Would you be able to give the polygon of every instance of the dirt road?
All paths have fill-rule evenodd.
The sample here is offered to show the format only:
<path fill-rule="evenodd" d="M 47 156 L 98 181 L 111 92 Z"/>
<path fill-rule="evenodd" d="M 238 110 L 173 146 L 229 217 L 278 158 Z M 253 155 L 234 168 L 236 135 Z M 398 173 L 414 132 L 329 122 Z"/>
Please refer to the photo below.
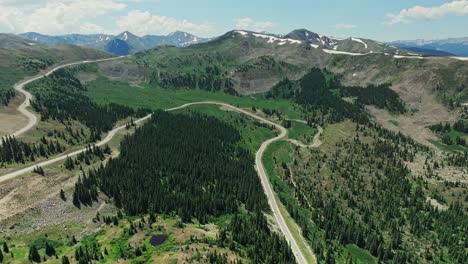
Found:
<path fill-rule="evenodd" d="M 28 110 L 28 107 L 30 107 L 30 103 L 32 99 L 32 94 L 25 90 L 24 91 L 24 86 L 30 83 L 43 78 L 62 68 L 84 64 L 91 63 L 100 62 L 119 59 L 124 57 L 123 56 L 119 57 L 95 60 L 87 60 L 76 62 L 66 64 L 58 66 L 50 70 L 46 74 L 41 74 L 32 78 L 21 82 L 15 85 L 14 88 L 17 91 L 25 95 L 25 99 L 23 103 L 19 105 L 17 110 L 28 118 L 28 122 L 25 126 L 14 132 L 10 135 L 17 137 L 21 135 L 35 126 L 37 122 L 37 116 L 33 113 Z"/>
<path fill-rule="evenodd" d="M 279 135 L 263 142 L 256 154 L 255 159 L 255 168 L 259 176 L 273 214 L 283 234 L 290 245 L 298 263 L 303 264 L 307 263 L 306 259 L 300 249 L 297 242 L 289 229 L 276 201 L 272 187 L 269 182 L 262 160 L 262 156 L 269 145 L 274 142 L 285 138 L 287 134 L 287 130 L 283 127 L 266 119 L 247 111 L 222 102 L 208 101 L 198 102 L 188 103 L 174 108 L 166 109 L 166 111 L 173 111 L 185 108 L 194 105 L 204 104 L 219 105 L 240 113 L 244 114 L 273 127 L 279 131 Z M 16 177 L 26 173 L 30 173 L 37 165 L 43 167 L 64 160 L 68 157 L 76 156 L 86 149 L 81 149 L 68 154 L 64 154 L 36 164 L 2 176 L 0 176 L 0 183 Z M 110 141 L 118 131 L 126 128 L 126 124 L 110 131 L 105 138 L 96 144 L 98 146 L 102 146 Z M 135 121 L 135 123 L 140 123 L 151 117 L 151 114 Z"/>

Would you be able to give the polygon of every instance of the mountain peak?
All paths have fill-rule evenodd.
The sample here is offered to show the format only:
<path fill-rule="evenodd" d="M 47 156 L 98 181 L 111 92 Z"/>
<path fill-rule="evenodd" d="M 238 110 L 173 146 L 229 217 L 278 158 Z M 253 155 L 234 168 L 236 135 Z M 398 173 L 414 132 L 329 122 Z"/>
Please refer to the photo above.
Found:
<path fill-rule="evenodd" d="M 123 32 L 117 36 L 117 38 L 122 40 L 126 41 L 130 38 L 138 38 L 138 36 L 137 36 L 132 33 L 128 31 L 125 31 Z"/>
<path fill-rule="evenodd" d="M 177 30 L 177 31 L 172 32 L 167 35 L 167 37 L 172 37 L 176 36 L 181 37 L 193 37 L 195 36 L 189 33 Z"/>

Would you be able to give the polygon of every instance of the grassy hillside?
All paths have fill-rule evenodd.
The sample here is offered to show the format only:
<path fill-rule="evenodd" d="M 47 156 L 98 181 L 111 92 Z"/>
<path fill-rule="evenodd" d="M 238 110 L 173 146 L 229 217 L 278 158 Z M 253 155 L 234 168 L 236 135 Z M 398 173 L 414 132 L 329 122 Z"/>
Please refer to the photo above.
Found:
<path fill-rule="evenodd" d="M 110 57 L 111 55 L 97 50 L 70 45 L 64 45 L 50 46 L 42 45 L 32 41 L 27 41 L 21 38 L 12 35 L 0 34 L 0 103 L 7 104 L 12 96 L 14 96 L 13 85 L 17 82 L 28 76 L 32 76 L 52 66 L 66 62 L 88 59 L 93 59 Z"/>

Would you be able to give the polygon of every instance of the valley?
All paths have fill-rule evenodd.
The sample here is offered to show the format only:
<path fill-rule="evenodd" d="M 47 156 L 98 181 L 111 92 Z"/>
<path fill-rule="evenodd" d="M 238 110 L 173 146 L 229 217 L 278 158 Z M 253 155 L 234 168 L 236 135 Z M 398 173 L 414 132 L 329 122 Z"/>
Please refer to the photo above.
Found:
<path fill-rule="evenodd" d="M 449 57 L 425 57 L 369 39 L 354 38 L 338 39 L 303 30 L 295 30 L 283 36 L 235 29 L 214 39 L 184 47 L 160 46 L 119 58 L 100 51 L 69 45 L 51 46 L 7 36 L 9 46 L 1 49 L 10 65 L 1 66 L 19 71 L 14 79 L 6 69 L 0 76 L 5 106 L 0 109 L 0 131 L 4 137 L 0 150 L 0 243 L 6 243 L 8 250 L 2 249 L 4 263 L 46 262 L 51 263 L 379 263 L 464 263 L 468 258 L 466 246 L 468 159 L 467 62 Z M 67 51 L 61 56 L 48 52 L 59 48 Z"/>

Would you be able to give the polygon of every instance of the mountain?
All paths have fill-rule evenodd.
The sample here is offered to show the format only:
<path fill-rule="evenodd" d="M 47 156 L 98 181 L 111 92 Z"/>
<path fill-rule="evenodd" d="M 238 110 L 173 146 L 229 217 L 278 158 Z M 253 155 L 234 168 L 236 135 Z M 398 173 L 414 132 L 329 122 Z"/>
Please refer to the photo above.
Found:
<path fill-rule="evenodd" d="M 190 45 L 207 41 L 208 39 L 198 37 L 188 33 L 180 31 L 176 31 L 176 32 L 171 33 L 165 37 L 162 41 L 163 44 L 178 46 L 185 47 Z"/>
<path fill-rule="evenodd" d="M 111 40 L 105 44 L 104 49 L 104 50 L 113 54 L 118 55 L 120 56 L 129 54 L 131 52 L 131 48 L 127 42 L 123 40 L 119 39 L 113 39 Z"/>
<path fill-rule="evenodd" d="M 147 69 L 142 75 L 150 73 L 153 75 L 135 76 L 136 79 L 157 79 L 161 86 L 166 88 L 181 87 L 200 87 L 207 83 L 210 89 L 225 90 L 242 94 L 266 91 L 285 77 L 292 79 L 299 79 L 312 67 L 324 68 L 334 63 L 333 61 L 347 57 L 363 57 L 367 60 L 377 58 L 390 62 L 395 59 L 406 58 L 422 58 L 417 54 L 411 54 L 411 52 L 372 40 L 351 37 L 340 39 L 315 33 L 304 29 L 299 29 L 284 35 L 279 35 L 242 30 L 233 30 L 209 41 L 188 46 L 184 48 L 179 48 L 171 46 L 162 46 L 139 53 L 138 59 L 141 64 L 158 65 L 158 69 L 154 69 L 153 73 Z"/>
<path fill-rule="evenodd" d="M 407 50 L 398 48 L 384 43 L 368 39 L 352 37 L 344 38 L 339 38 L 323 35 L 304 29 L 297 29 L 283 36 L 265 33 L 259 33 L 248 31 L 244 31 L 238 30 L 230 32 L 239 34 L 244 37 L 253 37 L 267 40 L 268 43 L 280 45 L 291 44 L 297 44 L 306 45 L 312 48 L 317 49 L 329 54 L 361 55 L 375 53 L 380 53 L 388 55 L 407 56 L 412 56 L 419 55 L 411 53 Z"/>
<path fill-rule="evenodd" d="M 315 33 L 307 30 L 299 29 L 285 35 L 279 35 L 242 30 L 233 30 L 207 42 L 195 44 L 185 48 L 179 48 L 172 46 L 162 46 L 142 52 L 131 58 L 138 65 L 157 65 L 157 67 L 132 70 L 131 80 L 150 80 L 164 88 L 199 88 L 211 90 L 225 90 L 232 93 L 247 94 L 265 92 L 285 78 L 296 80 L 301 78 L 312 67 L 325 68 L 339 75 L 343 83 L 352 86 L 364 86 L 371 84 L 391 83 L 407 100 L 409 105 L 422 105 L 426 107 L 433 105 L 430 101 L 433 95 L 445 104 L 462 103 L 468 100 L 468 91 L 464 89 L 468 74 L 468 65 L 456 58 L 444 57 L 424 57 L 414 52 L 384 43 L 368 39 L 352 37 L 340 39 Z M 105 70 L 112 78 L 127 78 L 131 76 L 120 76 L 110 67 Z M 423 99 L 414 95 L 419 93 L 428 95 Z"/>
<path fill-rule="evenodd" d="M 53 36 L 45 35 L 33 32 L 29 32 L 27 33 L 23 33 L 18 35 L 24 38 L 46 44 L 71 44 L 85 46 L 92 46 L 99 42 L 109 41 L 114 36 L 103 34 L 93 34 L 89 35 L 77 34 L 71 34 L 60 36 Z"/>
<path fill-rule="evenodd" d="M 87 35 L 79 34 L 73 34 L 58 36 L 50 36 L 32 32 L 18 34 L 23 38 L 46 44 L 71 44 L 95 48 L 109 52 L 118 55 L 125 55 L 143 50 L 152 48 L 161 45 L 172 45 L 180 47 L 183 47 L 209 40 L 207 39 L 198 37 L 185 32 L 177 31 L 167 35 L 168 36 L 148 35 L 141 37 L 135 35 L 130 32 L 126 31 L 118 35 L 96 34 Z"/>
<path fill-rule="evenodd" d="M 435 40 L 424 40 L 420 39 L 416 40 L 403 40 L 391 42 L 391 44 L 399 47 L 411 49 L 412 48 L 420 48 L 439 51 L 443 52 L 447 52 L 453 54 L 457 56 L 468 56 L 468 36 L 463 38 L 454 38 Z"/>
<path fill-rule="evenodd" d="M 41 45 L 41 44 L 35 41 L 29 40 L 15 36 L 16 35 L 6 34 L 0 34 L 0 48 L 25 48 L 34 46 Z"/>

